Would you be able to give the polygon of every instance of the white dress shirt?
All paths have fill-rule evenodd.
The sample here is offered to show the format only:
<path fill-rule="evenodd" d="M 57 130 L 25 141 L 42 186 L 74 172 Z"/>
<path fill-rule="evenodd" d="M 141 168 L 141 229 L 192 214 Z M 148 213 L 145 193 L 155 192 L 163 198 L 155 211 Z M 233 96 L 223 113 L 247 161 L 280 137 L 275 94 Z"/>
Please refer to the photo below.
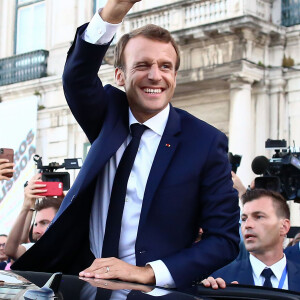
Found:
<path fill-rule="evenodd" d="M 165 109 L 144 123 L 148 128 L 142 136 L 140 144 L 128 182 L 122 221 L 119 248 L 119 257 L 124 261 L 136 266 L 135 249 L 135 245 L 142 204 L 146 185 L 152 164 L 155 155 L 167 122 L 170 108 L 169 104 Z M 107 163 L 97 182 L 90 221 L 90 240 L 91 250 L 97 259 L 101 257 L 102 247 L 111 191 L 116 170 L 124 151 L 131 139 L 130 134 L 118 150 Z M 92 19 L 85 32 L 82 37 L 87 42 L 98 44 L 106 44 L 112 39 L 119 25 L 110 24 L 103 21 L 97 12 Z M 161 260 L 149 262 L 154 272 L 156 280 L 156 285 L 166 287 L 175 287 L 174 281 L 167 267 Z M 129 108 L 129 126 L 134 123 L 138 123 Z"/>
<path fill-rule="evenodd" d="M 253 273 L 254 284 L 257 286 L 263 286 L 265 279 L 261 274 L 262 272 L 265 268 L 269 268 L 273 271 L 274 275 L 271 276 L 271 281 L 273 288 L 278 288 L 280 280 L 283 274 L 286 267 L 286 257 L 283 253 L 283 258 L 276 263 L 270 266 L 265 265 L 264 263 L 251 254 L 250 253 L 249 257 L 253 272 L 252 275 Z M 287 273 L 282 289 L 288 290 L 288 275 Z"/>

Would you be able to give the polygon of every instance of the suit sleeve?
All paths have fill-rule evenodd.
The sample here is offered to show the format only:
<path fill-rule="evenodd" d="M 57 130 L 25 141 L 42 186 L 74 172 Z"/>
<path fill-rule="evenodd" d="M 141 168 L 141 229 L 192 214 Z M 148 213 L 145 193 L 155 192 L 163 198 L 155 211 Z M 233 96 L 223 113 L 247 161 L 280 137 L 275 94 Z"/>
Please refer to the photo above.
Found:
<path fill-rule="evenodd" d="M 240 213 L 239 209 L 237 192 L 233 188 L 233 183 L 231 177 L 231 170 L 227 154 L 227 137 L 222 133 L 218 131 L 209 148 L 210 150 L 206 160 L 202 176 L 199 183 L 200 187 L 199 200 L 201 203 L 199 214 L 199 221 L 204 233 L 201 241 L 171 256 L 162 259 L 168 268 L 175 282 L 177 287 L 188 285 L 193 281 L 202 280 L 215 271 L 229 263 L 236 258 L 238 253 L 239 235 L 239 217 Z"/>
<path fill-rule="evenodd" d="M 107 107 L 107 101 L 106 92 L 98 76 L 98 72 L 104 56 L 110 44 L 104 45 L 96 45 L 88 43 L 81 38 L 82 33 L 86 30 L 87 24 L 85 24 L 77 29 L 76 35 L 73 43 L 68 53 L 63 75 L 63 86 L 66 99 L 71 110 L 75 118 L 84 131 L 91 143 L 96 139 L 101 129 Z"/>

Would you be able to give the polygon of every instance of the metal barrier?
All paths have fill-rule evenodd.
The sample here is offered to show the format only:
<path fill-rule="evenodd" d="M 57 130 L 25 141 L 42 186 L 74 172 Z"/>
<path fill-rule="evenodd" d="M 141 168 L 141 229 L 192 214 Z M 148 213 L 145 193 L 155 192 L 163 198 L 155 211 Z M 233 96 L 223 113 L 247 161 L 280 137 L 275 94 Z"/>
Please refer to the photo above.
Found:
<path fill-rule="evenodd" d="M 25 53 L 2 59 L 0 59 L 0 86 L 26 81 L 43 77 L 47 77 L 47 59 L 49 55 L 49 51 L 43 50 L 38 50 L 26 53 Z"/>

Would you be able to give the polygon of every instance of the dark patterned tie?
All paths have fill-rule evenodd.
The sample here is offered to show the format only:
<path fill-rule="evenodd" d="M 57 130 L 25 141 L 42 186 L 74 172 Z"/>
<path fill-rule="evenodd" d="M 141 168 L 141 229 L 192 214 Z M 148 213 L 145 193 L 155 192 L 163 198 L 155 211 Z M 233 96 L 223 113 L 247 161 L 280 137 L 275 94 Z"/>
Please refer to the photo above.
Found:
<path fill-rule="evenodd" d="M 121 159 L 116 172 L 113 184 L 107 218 L 104 238 L 102 250 L 102 257 L 118 257 L 119 255 L 118 251 L 121 228 L 121 224 L 127 188 L 128 179 L 137 153 L 142 134 L 148 128 L 145 126 L 137 123 L 131 125 L 131 130 L 132 138 L 129 144 L 126 148 Z"/>
<path fill-rule="evenodd" d="M 270 268 L 265 268 L 262 272 L 261 274 L 265 279 L 263 286 L 266 287 L 271 287 L 271 288 L 273 287 L 270 279 L 273 274 L 274 276 L 274 274 Z"/>

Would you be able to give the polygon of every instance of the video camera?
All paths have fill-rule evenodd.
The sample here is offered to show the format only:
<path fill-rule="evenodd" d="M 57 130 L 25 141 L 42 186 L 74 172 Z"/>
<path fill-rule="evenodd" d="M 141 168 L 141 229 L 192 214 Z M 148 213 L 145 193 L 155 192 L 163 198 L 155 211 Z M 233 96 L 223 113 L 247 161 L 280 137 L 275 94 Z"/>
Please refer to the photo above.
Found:
<path fill-rule="evenodd" d="M 65 191 L 70 189 L 70 174 L 67 172 L 54 172 L 55 170 L 63 168 L 68 169 L 80 169 L 82 165 L 82 159 L 80 158 L 64 159 L 64 164 L 60 165 L 56 162 L 52 162 L 47 165 L 48 166 L 43 166 L 42 159 L 43 158 L 38 155 L 34 155 L 33 159 L 37 165 L 37 169 L 39 169 L 42 174 L 42 181 L 47 182 L 62 182 L 63 184 L 63 190 Z"/>
<path fill-rule="evenodd" d="M 292 152 L 290 147 L 287 148 L 285 140 L 274 140 L 268 139 L 265 144 L 265 148 L 274 148 L 275 153 L 270 160 L 263 156 L 257 156 L 252 163 L 252 169 L 255 174 L 263 176 L 255 178 L 255 188 L 263 188 L 279 192 L 288 200 L 293 200 L 296 202 L 300 203 L 300 152 Z"/>

